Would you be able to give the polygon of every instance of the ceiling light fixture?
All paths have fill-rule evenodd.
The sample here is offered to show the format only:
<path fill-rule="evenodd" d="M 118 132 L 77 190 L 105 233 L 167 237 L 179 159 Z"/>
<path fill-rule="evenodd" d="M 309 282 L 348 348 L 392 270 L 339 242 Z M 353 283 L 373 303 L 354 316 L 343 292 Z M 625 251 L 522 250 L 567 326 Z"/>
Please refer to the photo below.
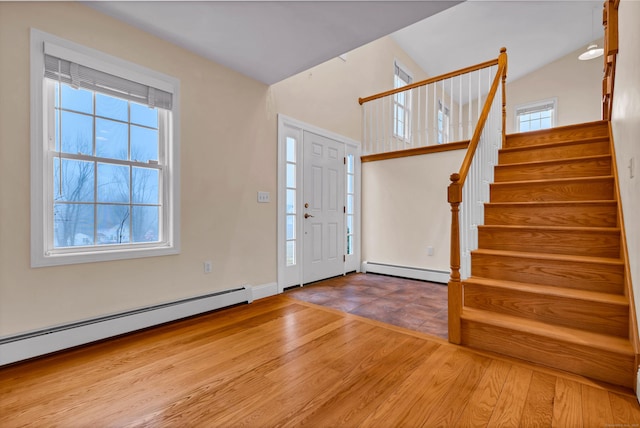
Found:
<path fill-rule="evenodd" d="M 597 44 L 592 44 L 588 46 L 587 51 L 586 51 L 579 55 L 578 59 L 581 60 L 589 60 L 597 58 L 603 55 L 604 51 L 603 47 L 599 49 Z"/>

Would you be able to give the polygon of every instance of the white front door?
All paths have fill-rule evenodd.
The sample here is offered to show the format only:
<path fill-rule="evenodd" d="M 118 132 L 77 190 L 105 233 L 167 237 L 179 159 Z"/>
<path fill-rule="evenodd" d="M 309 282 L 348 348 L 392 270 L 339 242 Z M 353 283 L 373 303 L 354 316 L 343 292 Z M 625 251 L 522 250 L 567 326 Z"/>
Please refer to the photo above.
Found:
<path fill-rule="evenodd" d="M 303 146 L 304 152 L 302 208 L 303 236 L 303 284 L 339 275 L 344 274 L 345 240 L 345 197 L 344 193 L 345 181 L 345 144 L 304 130 Z"/>

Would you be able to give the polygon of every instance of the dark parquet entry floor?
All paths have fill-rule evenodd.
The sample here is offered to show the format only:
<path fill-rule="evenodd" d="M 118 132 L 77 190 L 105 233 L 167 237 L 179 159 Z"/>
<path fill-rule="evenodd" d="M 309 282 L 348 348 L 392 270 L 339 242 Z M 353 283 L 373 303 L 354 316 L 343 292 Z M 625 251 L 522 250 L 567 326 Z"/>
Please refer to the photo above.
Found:
<path fill-rule="evenodd" d="M 443 284 L 372 274 L 353 273 L 348 275 L 332 278 L 286 291 L 289 296 L 301 300 L 413 330 L 447 339 L 447 286 Z"/>

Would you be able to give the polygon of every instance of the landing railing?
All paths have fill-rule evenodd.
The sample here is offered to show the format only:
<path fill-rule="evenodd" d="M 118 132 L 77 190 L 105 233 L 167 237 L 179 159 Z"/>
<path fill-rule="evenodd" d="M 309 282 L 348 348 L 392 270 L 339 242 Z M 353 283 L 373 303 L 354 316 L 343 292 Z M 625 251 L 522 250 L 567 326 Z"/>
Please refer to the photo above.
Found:
<path fill-rule="evenodd" d="M 452 222 L 451 229 L 451 275 L 448 285 L 448 305 L 449 341 L 453 343 L 461 343 L 460 317 L 462 312 L 463 300 L 462 279 L 466 279 L 471 274 L 471 251 L 478 248 L 478 225 L 483 224 L 484 214 L 484 203 L 489 202 L 489 186 L 493 179 L 493 170 L 497 163 L 498 151 L 504 143 L 506 118 L 506 93 L 505 89 L 507 70 L 507 59 L 506 48 L 501 48 L 497 62 L 498 66 L 464 159 L 459 172 L 451 175 L 451 183 L 448 189 L 448 201 L 451 205 Z M 501 90 L 501 99 L 495 95 Z"/>
<path fill-rule="evenodd" d="M 363 134 L 362 149 L 363 155 L 369 155 L 455 142 L 467 141 L 472 138 L 498 66 L 498 58 L 473 66 L 364 98 L 360 98 L 359 102 L 363 107 Z"/>

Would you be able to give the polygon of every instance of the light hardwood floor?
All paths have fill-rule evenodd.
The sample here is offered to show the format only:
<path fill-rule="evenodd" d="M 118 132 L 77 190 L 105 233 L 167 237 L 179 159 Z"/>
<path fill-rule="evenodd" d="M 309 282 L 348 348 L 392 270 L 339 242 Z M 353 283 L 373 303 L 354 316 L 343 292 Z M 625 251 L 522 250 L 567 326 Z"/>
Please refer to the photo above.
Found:
<path fill-rule="evenodd" d="M 427 335 L 304 302 L 280 295 L 63 353 L 0 369 L 0 426 L 4 428 L 22 426 L 101 427 L 106 426 L 201 427 L 344 426 L 405 427 L 422 426 L 525 426 L 596 427 L 640 424 L 640 409 L 631 391 L 610 388 L 579 377 L 464 349 Z"/>

